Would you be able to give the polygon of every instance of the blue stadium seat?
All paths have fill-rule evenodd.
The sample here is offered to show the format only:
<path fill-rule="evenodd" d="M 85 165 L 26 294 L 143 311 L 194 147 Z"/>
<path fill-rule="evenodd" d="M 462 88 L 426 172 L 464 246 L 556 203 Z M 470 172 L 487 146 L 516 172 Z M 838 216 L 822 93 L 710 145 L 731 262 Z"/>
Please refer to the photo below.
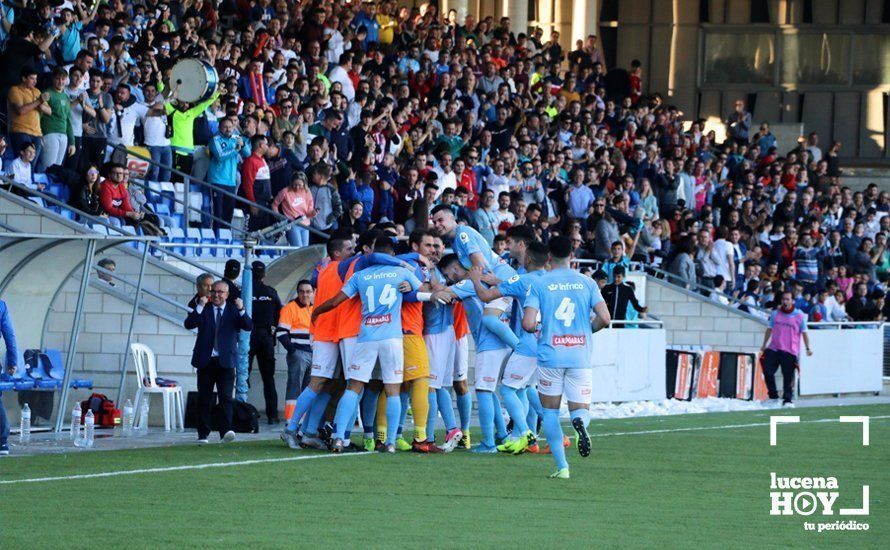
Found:
<path fill-rule="evenodd" d="M 60 214 L 65 218 L 74 221 L 76 220 L 76 214 L 71 210 L 67 208 L 62 208 Z"/>
<path fill-rule="evenodd" d="M 115 217 L 110 217 L 108 218 L 107 219 L 107 223 L 112 226 L 118 228 L 122 227 L 122 223 L 119 218 Z"/>
<path fill-rule="evenodd" d="M 34 172 L 32 175 L 32 179 L 34 183 L 41 183 L 45 185 L 50 185 L 50 180 L 47 174 Z"/>
<path fill-rule="evenodd" d="M 153 203 L 155 203 L 161 200 L 161 195 L 162 187 L 160 182 L 150 181 L 144 181 L 148 189 L 146 193 L 146 198 Z"/>
<path fill-rule="evenodd" d="M 200 228 L 201 242 L 204 244 L 216 244 L 216 236 L 211 228 Z M 211 256 L 215 255 L 216 248 L 209 247 L 207 248 L 202 248 L 201 253 L 202 256 Z"/>
<path fill-rule="evenodd" d="M 185 234 L 181 227 L 176 226 L 172 226 L 168 231 L 168 240 L 173 243 L 177 243 L 178 244 L 186 242 Z M 176 254 L 185 255 L 185 247 L 174 247 L 173 250 Z"/>
<path fill-rule="evenodd" d="M 217 230 L 217 244 L 232 245 L 232 231 L 229 229 L 221 228 Z M 228 257 L 230 250 L 228 249 L 219 248 L 214 250 L 214 256 L 222 258 L 223 257 Z"/>
<path fill-rule="evenodd" d="M 90 224 L 89 226 L 93 231 L 102 235 L 108 235 L 108 229 L 106 226 L 96 223 L 98 224 Z"/>
<path fill-rule="evenodd" d="M 191 243 L 195 243 L 199 244 L 201 241 L 201 233 L 199 229 L 195 228 L 189 227 L 186 232 L 186 242 Z M 186 250 L 186 255 L 191 256 L 200 255 L 202 250 L 198 247 L 188 247 Z"/>
<path fill-rule="evenodd" d="M 126 235 L 131 235 L 138 236 L 139 234 L 133 226 L 122 224 L 120 230 Z M 128 244 L 133 248 L 139 248 L 139 243 L 132 242 Z M 113 232 L 110 234 L 114 234 Z"/>
<path fill-rule="evenodd" d="M 11 391 L 15 389 L 15 384 L 7 375 L 2 375 L 0 378 L 0 392 L 5 391 Z"/>
<path fill-rule="evenodd" d="M 65 370 L 61 351 L 54 349 L 46 349 L 41 356 L 48 364 L 42 364 L 45 373 L 52 379 L 62 382 L 64 379 Z M 73 379 L 69 381 L 69 387 L 73 389 L 86 388 L 93 388 L 93 381 L 90 379 Z"/>
<path fill-rule="evenodd" d="M 242 258 L 244 254 L 243 245 L 242 241 L 238 239 L 232 238 L 232 244 L 238 248 L 233 248 L 229 250 L 228 257 L 238 258 Z"/>
<path fill-rule="evenodd" d="M 18 353 L 17 365 L 19 366 L 14 375 L 10 376 L 4 373 L 0 378 L 8 382 L 12 382 L 14 391 L 28 390 L 36 388 L 36 382 L 32 377 L 28 376 L 27 371 L 24 366 L 24 350 L 20 349 L 19 348 Z"/>
<path fill-rule="evenodd" d="M 161 196 L 163 201 L 167 203 L 171 211 L 175 210 L 174 206 L 175 202 L 174 200 L 175 196 L 175 185 L 171 182 L 161 182 Z"/>
<path fill-rule="evenodd" d="M 162 216 L 170 216 L 171 212 L 169 206 L 165 203 L 160 203 L 155 206 L 154 210 L 157 215 Z"/>
<path fill-rule="evenodd" d="M 182 228 L 183 224 L 183 214 L 179 213 L 171 213 L 170 217 L 172 221 L 170 225 L 177 227 Z"/>
<path fill-rule="evenodd" d="M 19 365 L 24 367 L 24 372 L 35 384 L 35 389 L 42 390 L 56 390 L 62 388 L 62 382 L 49 377 L 48 373 L 45 372 L 40 360 L 40 350 L 26 350 L 23 354 L 23 358 Z M 28 357 L 31 361 L 27 364 L 24 357 Z"/>

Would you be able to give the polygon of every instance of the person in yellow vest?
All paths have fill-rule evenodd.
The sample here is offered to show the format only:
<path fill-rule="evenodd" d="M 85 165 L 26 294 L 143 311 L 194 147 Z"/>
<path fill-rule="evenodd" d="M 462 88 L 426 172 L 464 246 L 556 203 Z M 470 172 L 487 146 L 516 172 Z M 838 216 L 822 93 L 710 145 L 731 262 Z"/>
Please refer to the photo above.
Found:
<path fill-rule="evenodd" d="M 282 344 L 287 352 L 286 360 L 288 368 L 288 373 L 286 389 L 285 420 L 289 420 L 294 410 L 297 398 L 302 390 L 306 387 L 311 370 L 311 364 L 312 354 L 310 344 L 310 321 L 314 306 L 314 289 L 308 280 L 301 280 L 297 287 L 297 297 L 286 304 L 281 310 L 278 322 L 278 339 Z"/>

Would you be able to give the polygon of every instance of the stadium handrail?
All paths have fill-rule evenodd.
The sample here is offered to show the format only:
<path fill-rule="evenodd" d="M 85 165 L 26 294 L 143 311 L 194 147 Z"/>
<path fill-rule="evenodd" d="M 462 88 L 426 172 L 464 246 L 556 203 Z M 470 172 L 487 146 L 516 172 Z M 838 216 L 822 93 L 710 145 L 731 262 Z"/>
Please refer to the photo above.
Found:
<path fill-rule="evenodd" d="M 142 289 L 142 293 L 155 298 L 186 312 L 190 311 L 188 307 L 157 292 L 143 287 Z M 97 265 L 94 267 L 98 273 L 102 273 L 109 276 L 115 280 L 119 281 L 130 287 L 138 288 L 138 284 L 124 277 L 120 274 Z"/>
<path fill-rule="evenodd" d="M 179 170 L 172 166 L 162 164 L 137 152 L 133 151 L 122 145 L 116 145 L 112 148 L 127 155 L 133 156 L 154 166 L 180 176 L 185 183 L 194 183 L 206 188 L 210 191 L 217 192 L 226 196 L 234 198 L 238 202 L 250 207 L 255 207 L 259 210 L 271 215 L 279 221 L 288 219 L 278 212 L 270 208 L 255 202 L 251 201 L 244 197 L 228 190 L 221 186 L 212 184 L 208 182 L 194 177 Z M 189 190 L 186 188 L 186 194 Z"/>
<path fill-rule="evenodd" d="M 231 244 L 185 243 L 159 242 L 156 246 L 163 248 L 174 248 L 178 247 L 193 248 L 205 248 L 227 250 L 242 250 L 243 246 Z M 255 248 L 262 250 L 295 251 L 305 247 L 300 247 L 285 245 L 270 245 L 258 244 Z"/>
<path fill-rule="evenodd" d="M 849 329 L 879 329 L 888 324 L 883 321 L 841 321 L 837 322 L 813 321 L 807 321 L 807 328 L 826 328 Z"/>
<path fill-rule="evenodd" d="M 189 217 L 186 211 L 196 212 L 203 217 L 206 216 L 219 224 L 233 231 L 247 236 L 250 232 L 232 223 L 203 210 L 192 206 L 187 201 L 177 198 L 174 193 L 172 199 L 174 202 L 183 206 L 184 210 L 181 227 L 185 231 L 189 226 Z M 140 182 L 135 178 L 131 178 L 127 184 L 134 184 L 148 193 L 153 194 L 157 192 L 144 182 Z"/>
<path fill-rule="evenodd" d="M 648 328 L 659 329 L 664 327 L 664 322 L 661 320 L 650 316 L 630 320 L 629 319 L 619 320 L 612 319 L 607 328 L 613 328 L 617 326 L 625 326 L 635 328 Z M 639 326 L 641 325 L 647 325 L 645 326 Z"/>
<path fill-rule="evenodd" d="M 739 298 L 719 291 L 713 288 L 708 287 L 696 281 L 691 283 L 668 271 L 663 270 L 653 265 L 637 261 L 631 261 L 630 266 L 631 272 L 643 272 L 657 278 L 664 279 L 671 284 L 680 288 L 693 291 L 707 298 L 712 295 L 716 295 L 725 298 L 734 306 L 730 307 L 742 313 L 746 313 L 738 308 L 743 305 L 748 309 L 769 316 L 771 311 L 758 305 L 754 306 L 747 304 L 743 304 Z M 599 267 L 604 263 L 602 260 L 588 259 L 573 259 L 572 262 L 578 265 L 589 265 Z M 714 303 L 718 305 L 724 305 L 717 302 Z"/>
<path fill-rule="evenodd" d="M 4 175 L 0 175 L 0 180 L 11 187 L 15 187 L 43 200 L 61 208 L 64 208 L 76 214 L 81 218 L 89 221 L 90 223 L 102 225 L 118 234 L 122 236 L 132 236 L 121 229 L 121 228 L 111 224 L 106 220 L 98 216 L 94 216 L 86 213 L 67 203 L 53 196 L 28 187 L 16 182 Z M 155 250 L 171 256 L 177 260 L 185 263 L 199 270 L 209 272 L 222 279 L 222 274 L 217 271 L 200 264 L 170 250 L 159 249 L 155 246 L 157 242 L 148 242 L 148 246 Z M 22 198 L 27 201 L 27 196 Z"/>
<path fill-rule="evenodd" d="M 162 164 L 120 145 L 116 145 L 114 148 L 126 154 L 131 155 L 152 165 L 179 175 L 188 183 L 194 183 L 207 188 L 213 192 L 217 192 L 233 198 L 238 202 L 243 203 L 249 207 L 255 207 L 268 214 L 272 215 L 281 229 L 285 229 L 294 223 L 305 218 L 300 216 L 292 220 L 272 209 L 251 201 L 239 195 L 221 187 L 193 177 L 171 166 Z M 241 228 L 237 228 L 232 224 L 194 207 L 174 197 L 174 201 L 182 204 L 192 210 L 208 216 L 222 223 L 233 230 L 248 234 L 249 232 Z M 309 232 L 327 240 L 330 235 L 310 226 L 301 226 Z M 153 193 L 156 192 L 144 183 L 139 186 Z M 187 216 L 183 216 L 183 224 L 187 226 Z M 145 178 L 140 178 L 145 182 Z"/>

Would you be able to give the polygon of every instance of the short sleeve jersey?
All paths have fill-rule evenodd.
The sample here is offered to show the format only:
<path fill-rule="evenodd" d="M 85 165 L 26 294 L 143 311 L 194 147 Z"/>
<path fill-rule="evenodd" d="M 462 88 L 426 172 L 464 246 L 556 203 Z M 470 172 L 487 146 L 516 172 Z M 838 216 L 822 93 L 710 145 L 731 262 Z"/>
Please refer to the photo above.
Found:
<path fill-rule="evenodd" d="M 401 311 L 403 333 L 419 336 L 423 334 L 424 326 L 423 303 L 414 300 L 407 300 L 403 303 Z M 415 277 L 423 283 L 428 282 L 430 277 L 429 270 L 417 261 L 417 253 L 403 254 L 396 257 L 411 266 L 411 270 Z"/>
<path fill-rule="evenodd" d="M 490 351 L 494 350 L 507 349 L 508 347 L 502 340 L 484 326 L 482 322 L 485 306 L 476 293 L 472 281 L 464 280 L 451 287 L 464 306 L 470 331 L 474 339 L 476 352 Z M 500 321 L 509 324 L 509 310 L 501 313 L 499 317 Z"/>
<path fill-rule="evenodd" d="M 431 301 L 423 304 L 423 313 L 424 321 L 423 334 L 439 334 L 443 332 L 450 326 L 454 325 L 453 311 L 451 305 L 444 305 Z M 440 282 L 445 281 L 445 278 L 437 268 L 431 275 L 431 279 L 434 278 Z"/>
<path fill-rule="evenodd" d="M 507 264 L 505 260 L 494 253 L 483 236 L 474 229 L 466 226 L 458 226 L 455 232 L 455 237 L 451 246 L 459 261 L 464 268 L 469 269 L 473 265 L 469 257 L 475 253 L 481 253 L 488 268 L 501 280 L 506 280 L 515 275 L 515 270 Z"/>
<path fill-rule="evenodd" d="M 402 294 L 397 287 L 406 280 L 414 291 L 421 286 L 420 280 L 412 273 L 405 268 L 388 266 L 373 266 L 354 273 L 344 285 L 341 291 L 349 297 L 360 295 L 362 307 L 360 331 L 357 338 L 358 342 L 372 342 L 402 337 L 401 311 L 402 303 Z"/>
<path fill-rule="evenodd" d="M 515 276 L 499 284 L 497 288 L 503 296 L 515 298 L 519 305 L 519 309 L 512 316 L 514 320 L 519 320 L 519 324 L 512 328 L 519 338 L 519 343 L 515 350 L 515 353 L 526 357 L 536 357 L 537 349 L 537 335 L 532 333 L 528 333 L 521 328 L 521 318 L 529 288 L 532 282 L 543 276 L 547 272 L 544 270 L 539 270 Z"/>
<path fill-rule="evenodd" d="M 595 305 L 603 300 L 599 288 L 593 280 L 572 270 L 561 268 L 549 272 L 535 279 L 529 288 L 524 307 L 536 309 L 539 313 L 540 331 L 537 348 L 538 366 L 544 368 L 591 368 L 592 338 L 591 314 Z"/>

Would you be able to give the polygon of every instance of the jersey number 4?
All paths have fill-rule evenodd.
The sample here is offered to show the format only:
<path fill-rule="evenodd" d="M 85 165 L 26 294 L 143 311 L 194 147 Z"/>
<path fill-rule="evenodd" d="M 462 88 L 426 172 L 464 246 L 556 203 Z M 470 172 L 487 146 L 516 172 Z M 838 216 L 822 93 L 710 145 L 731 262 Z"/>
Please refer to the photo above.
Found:
<path fill-rule="evenodd" d="M 391 307 L 396 301 L 397 297 L 395 287 L 390 284 L 386 284 L 383 288 L 379 297 L 379 303 L 384 306 Z M 374 287 L 368 287 L 366 291 L 366 295 L 369 311 L 376 309 Z"/>
<path fill-rule="evenodd" d="M 562 299 L 562 300 L 556 310 L 554 316 L 557 320 L 562 322 L 565 327 L 570 327 L 576 315 L 575 311 L 576 307 L 570 298 L 566 297 Z"/>

